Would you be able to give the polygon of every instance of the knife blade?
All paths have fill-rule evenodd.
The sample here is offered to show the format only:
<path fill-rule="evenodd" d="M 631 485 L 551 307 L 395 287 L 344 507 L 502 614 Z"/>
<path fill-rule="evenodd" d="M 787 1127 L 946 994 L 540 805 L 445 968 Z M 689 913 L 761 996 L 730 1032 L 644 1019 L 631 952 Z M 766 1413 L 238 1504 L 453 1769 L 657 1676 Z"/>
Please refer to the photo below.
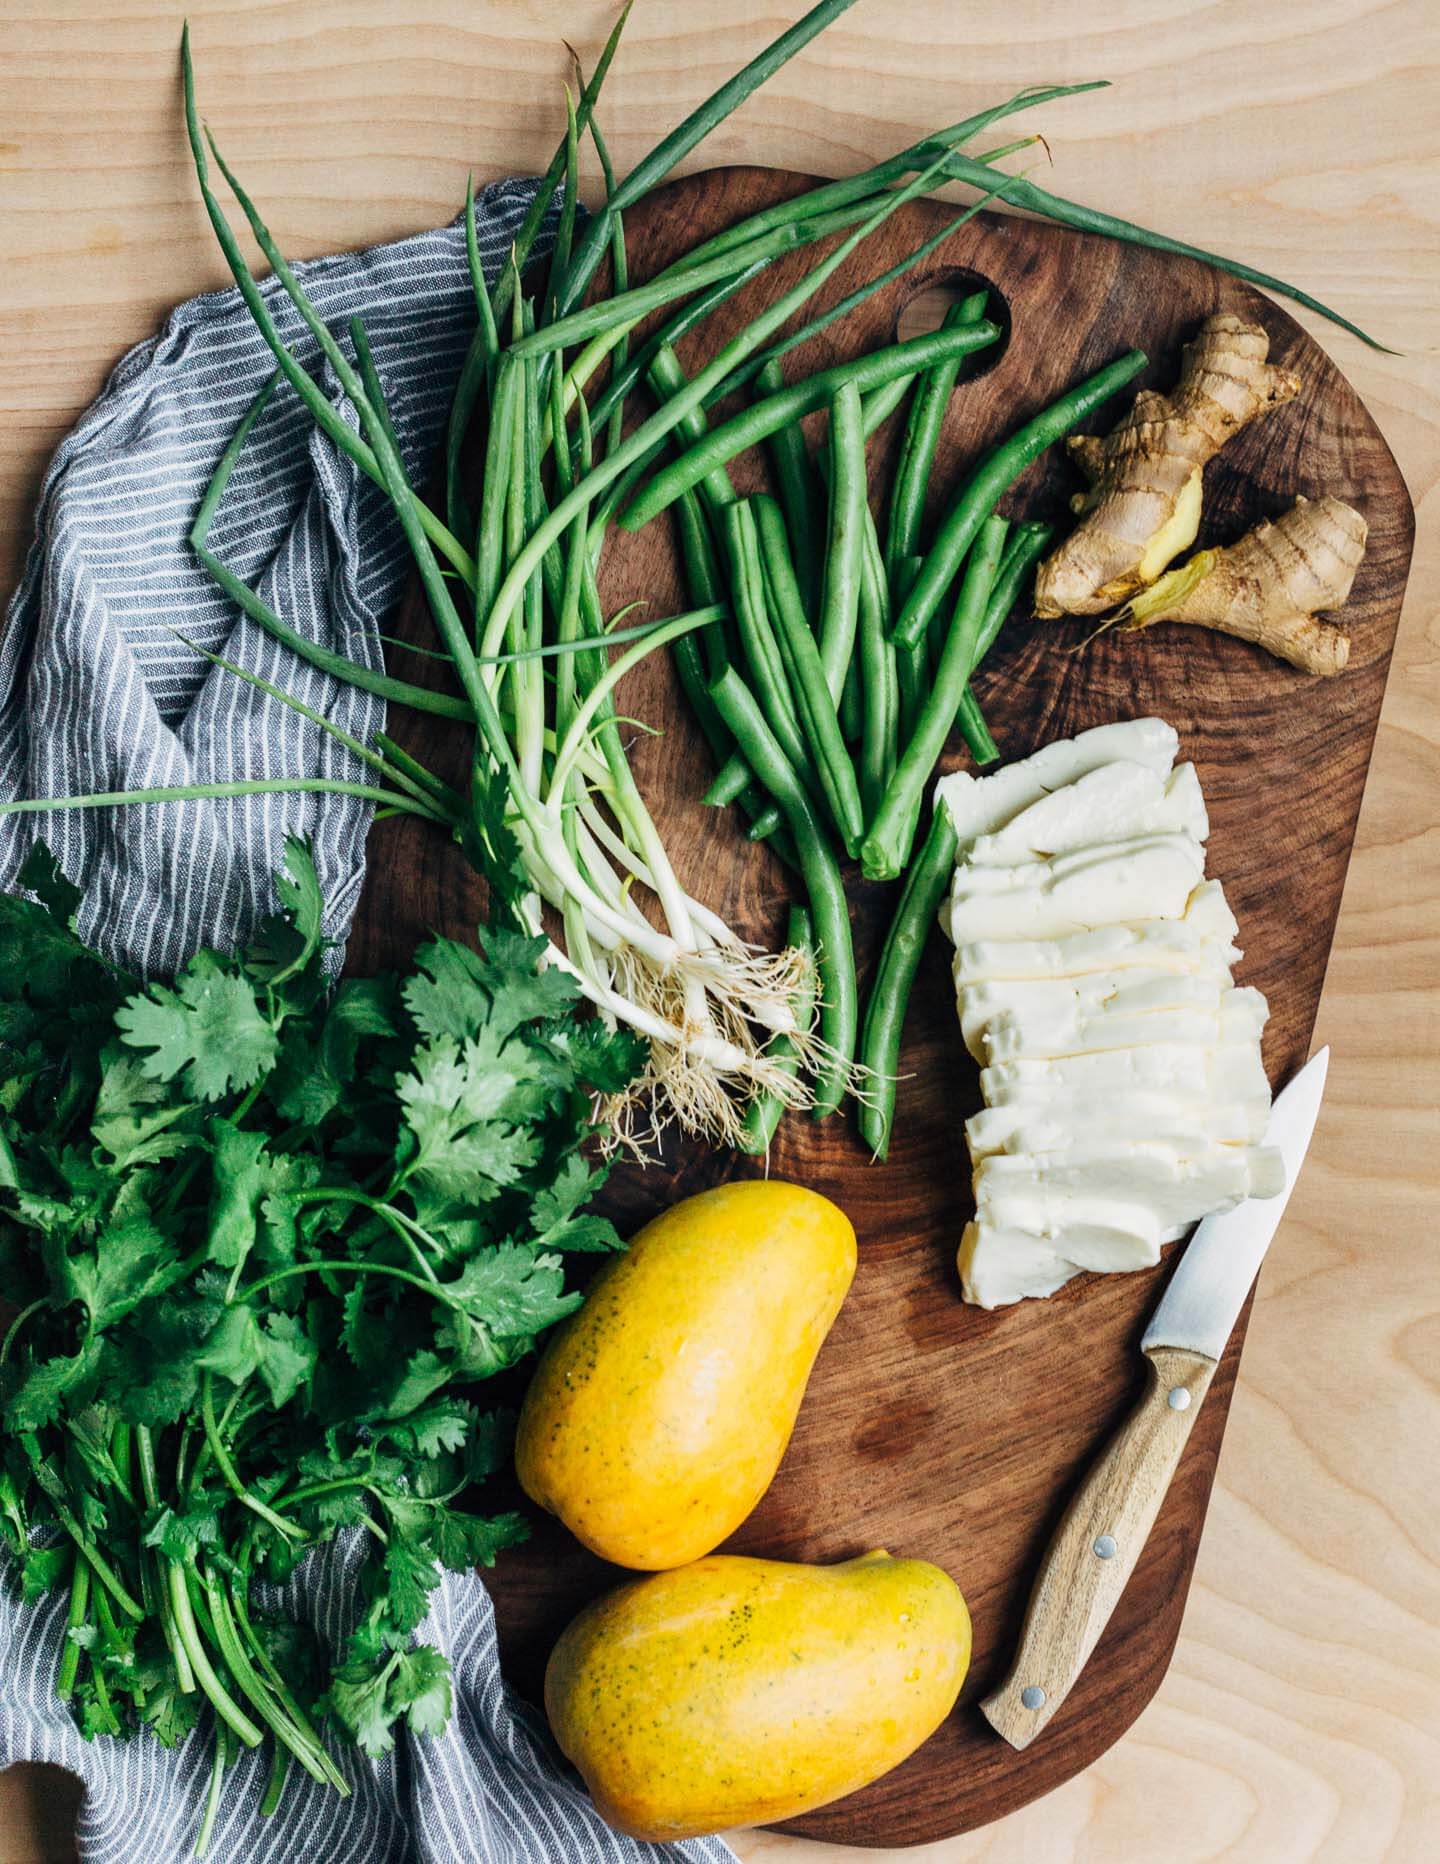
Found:
<path fill-rule="evenodd" d="M 1155 1347 L 1187 1348 L 1218 1361 L 1279 1224 L 1303 1163 L 1318 1116 L 1328 1069 L 1329 1049 L 1323 1048 L 1301 1068 L 1274 1102 L 1263 1143 L 1279 1149 L 1285 1166 L 1285 1187 L 1277 1197 L 1263 1200 L 1247 1199 L 1232 1210 L 1206 1218 L 1198 1226 L 1142 1336 L 1141 1351 L 1147 1354 Z"/>
<path fill-rule="evenodd" d="M 1047 1551 L 1031 1594 L 1016 1656 L 1004 1681 L 978 1705 L 988 1721 L 1016 1750 L 1026 1748 L 1059 1709 L 1096 1646 L 1145 1545 L 1231 1332 L 1289 1201 L 1316 1124 L 1328 1066 L 1328 1049 L 1322 1049 L 1298 1072 L 1274 1102 L 1264 1142 L 1279 1149 L 1285 1168 L 1284 1189 L 1272 1199 L 1253 1199 L 1199 1223 L 1142 1337 L 1141 1350 L 1151 1369 L 1147 1389 L 1136 1407 L 1093 1465 L 1071 1501 Z"/>

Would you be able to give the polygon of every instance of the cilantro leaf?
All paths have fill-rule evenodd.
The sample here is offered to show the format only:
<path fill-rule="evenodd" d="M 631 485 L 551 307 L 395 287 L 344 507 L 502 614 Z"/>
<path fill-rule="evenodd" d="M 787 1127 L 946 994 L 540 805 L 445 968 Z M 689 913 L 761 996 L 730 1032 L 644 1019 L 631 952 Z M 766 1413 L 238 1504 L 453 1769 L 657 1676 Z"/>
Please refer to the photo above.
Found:
<path fill-rule="evenodd" d="M 468 1317 L 479 1321 L 496 1336 L 532 1338 L 575 1310 L 582 1302 L 578 1293 L 565 1293 L 563 1261 L 558 1255 L 536 1253 L 523 1245 L 506 1244 L 482 1251 L 466 1263 L 459 1276 L 446 1284 L 447 1294 L 462 1304 Z"/>
<path fill-rule="evenodd" d="M 452 1706 L 451 1670 L 447 1658 L 439 1651 L 427 1644 L 399 1653 L 399 1663 L 390 1683 L 387 1706 L 397 1713 L 403 1710 L 410 1733 L 422 1736 L 439 1735 L 448 1723 Z"/>
<path fill-rule="evenodd" d="M 530 1537 L 530 1525 L 524 1516 L 513 1512 L 487 1519 L 448 1509 L 439 1516 L 433 1531 L 437 1555 L 448 1571 L 467 1572 L 478 1566 L 492 1567 L 499 1553 L 509 1547 L 521 1544 Z"/>
<path fill-rule="evenodd" d="M 197 1099 L 213 1100 L 250 1087 L 272 1066 L 279 1048 L 274 1026 L 262 1013 L 252 985 L 244 977 L 225 971 L 214 954 L 200 953 L 180 976 L 175 991 L 157 984 L 128 1000 L 115 1015 L 122 1039 L 136 1049 L 152 1051 L 143 1058 L 146 1073 L 167 1082 L 182 1074 L 186 1091 Z"/>

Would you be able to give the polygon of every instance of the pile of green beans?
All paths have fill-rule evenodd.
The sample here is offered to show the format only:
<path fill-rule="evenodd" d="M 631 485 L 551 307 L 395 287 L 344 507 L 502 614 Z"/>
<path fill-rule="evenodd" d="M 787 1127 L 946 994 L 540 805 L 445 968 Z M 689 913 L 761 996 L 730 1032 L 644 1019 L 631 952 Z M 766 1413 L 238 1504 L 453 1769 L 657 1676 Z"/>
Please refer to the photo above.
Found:
<path fill-rule="evenodd" d="M 836 1108 L 859 1062 L 860 1131 L 878 1156 L 888 1149 L 906 1003 L 945 876 L 946 823 L 937 819 L 912 867 L 929 784 L 954 731 L 981 769 L 1000 755 L 970 684 L 1052 536 L 1048 524 L 1007 521 L 995 508 L 1033 459 L 1137 374 L 1145 357 L 1132 350 L 1071 389 L 979 456 L 927 535 L 941 433 L 968 364 L 998 339 L 984 289 L 955 304 L 939 329 L 787 382 L 777 354 L 751 375 L 748 402 L 714 426 L 690 397 L 670 427 L 670 452 L 619 511 L 620 525 L 633 530 L 667 509 L 675 512 L 692 603 L 728 605 L 732 627 L 707 631 L 705 650 L 688 634 L 674 644 L 682 681 L 720 768 L 704 799 L 715 806 L 741 801 L 752 839 L 769 839 L 796 870 L 805 890 L 819 982 L 819 1027 L 826 1054 L 814 1110 L 821 1119 Z M 907 877 L 861 1030 L 843 864 L 849 857 L 872 882 Z M 909 399 L 909 411 L 881 532 L 870 503 L 867 439 Z M 736 496 L 729 469 L 743 452 L 762 443 L 774 492 Z M 691 385 L 672 348 L 654 349 L 648 384 L 663 406 Z M 820 409 L 828 416 L 822 445 L 812 454 L 800 421 Z M 772 1135 L 780 1117 L 780 1105 L 756 1108 L 754 1134 Z"/>

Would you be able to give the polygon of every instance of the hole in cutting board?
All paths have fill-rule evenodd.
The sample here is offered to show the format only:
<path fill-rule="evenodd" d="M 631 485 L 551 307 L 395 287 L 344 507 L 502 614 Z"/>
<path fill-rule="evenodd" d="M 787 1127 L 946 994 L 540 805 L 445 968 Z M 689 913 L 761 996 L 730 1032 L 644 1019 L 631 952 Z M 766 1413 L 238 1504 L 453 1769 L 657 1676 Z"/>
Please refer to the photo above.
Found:
<path fill-rule="evenodd" d="M 1011 330 L 1010 306 L 1005 296 L 987 277 L 964 268 L 954 268 L 916 280 L 911 293 L 898 312 L 895 327 L 896 340 L 904 341 L 938 330 L 953 307 L 980 289 L 989 294 L 985 315 L 1001 327 L 998 341 L 977 354 L 964 371 L 964 380 L 975 380 L 996 366 L 1007 349 Z"/>

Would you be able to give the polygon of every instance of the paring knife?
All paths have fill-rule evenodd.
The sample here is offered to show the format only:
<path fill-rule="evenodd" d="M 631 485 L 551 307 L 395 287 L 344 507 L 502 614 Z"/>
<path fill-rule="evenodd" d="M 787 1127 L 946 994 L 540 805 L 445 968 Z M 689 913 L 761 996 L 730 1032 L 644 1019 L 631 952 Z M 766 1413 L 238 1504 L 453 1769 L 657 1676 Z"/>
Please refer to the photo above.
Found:
<path fill-rule="evenodd" d="M 1142 1338 L 1141 1349 L 1152 1370 L 1145 1395 L 1089 1472 L 1066 1512 L 1044 1559 L 1029 1602 L 1016 1659 L 1003 1684 L 979 1704 L 988 1721 L 1016 1750 L 1028 1747 L 1060 1707 L 1099 1640 L 1145 1545 L 1224 1349 L 1293 1190 L 1316 1123 L 1327 1071 L 1329 1049 L 1322 1049 L 1298 1072 L 1274 1102 L 1265 1141 L 1281 1151 L 1286 1175 L 1284 1192 L 1270 1200 L 1252 1200 L 1200 1222 Z"/>

